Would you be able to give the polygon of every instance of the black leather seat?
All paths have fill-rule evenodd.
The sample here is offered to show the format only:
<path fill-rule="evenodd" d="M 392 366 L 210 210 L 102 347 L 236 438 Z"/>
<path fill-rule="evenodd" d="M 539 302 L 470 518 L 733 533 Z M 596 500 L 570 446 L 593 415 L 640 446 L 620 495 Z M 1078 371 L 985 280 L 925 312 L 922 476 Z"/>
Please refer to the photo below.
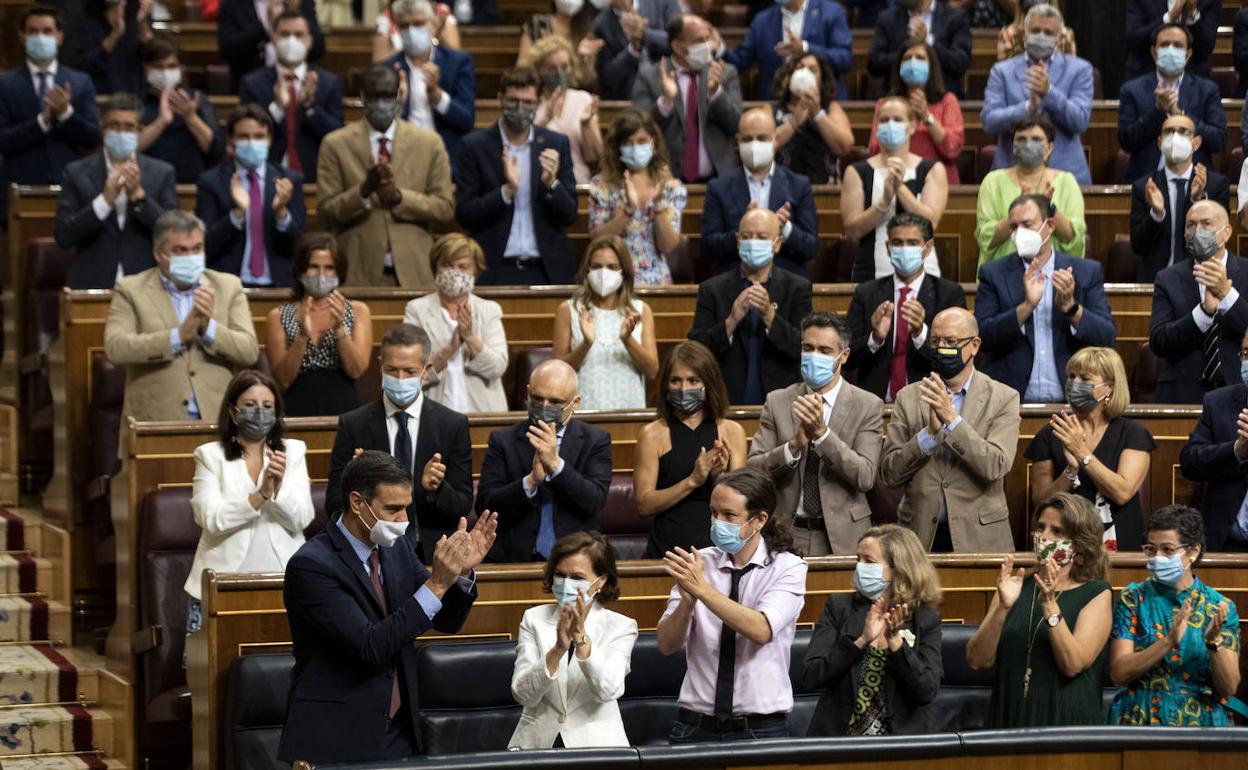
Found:
<path fill-rule="evenodd" d="M 633 494 L 633 479 L 632 474 L 615 473 L 612 477 L 607 497 L 599 516 L 602 532 L 612 542 L 618 560 L 635 560 L 644 558 L 651 521 L 640 516 Z"/>
<path fill-rule="evenodd" d="M 294 665 L 294 657 L 288 654 L 258 654 L 241 656 L 233 662 L 228 673 L 226 688 L 226 720 L 229 748 L 224 759 L 223 770 L 273 770 L 285 717 L 290 678 Z"/>
<path fill-rule="evenodd" d="M 59 335 L 60 294 L 66 282 L 71 254 L 58 246 L 52 238 L 35 238 L 27 244 L 25 286 L 14 286 L 13 290 L 24 292 L 24 317 L 16 326 L 22 334 L 18 341 L 19 373 L 21 380 L 19 407 L 25 416 L 21 423 L 23 434 L 22 472 L 31 493 L 40 493 L 52 475 L 54 456 L 53 434 L 54 428 L 53 402 L 47 353 Z"/>

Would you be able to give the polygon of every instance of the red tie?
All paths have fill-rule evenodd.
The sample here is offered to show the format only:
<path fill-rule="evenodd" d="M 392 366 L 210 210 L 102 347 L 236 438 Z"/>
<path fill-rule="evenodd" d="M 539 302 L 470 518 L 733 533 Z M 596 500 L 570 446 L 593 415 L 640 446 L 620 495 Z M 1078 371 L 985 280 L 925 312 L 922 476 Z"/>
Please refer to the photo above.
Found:
<path fill-rule="evenodd" d="M 689 79 L 689 85 L 686 92 L 685 107 L 685 140 L 682 170 L 685 181 L 690 182 L 696 182 L 701 178 L 700 171 L 700 130 L 698 72 L 684 72 L 685 76 Z"/>
<path fill-rule="evenodd" d="M 285 122 L 287 145 L 287 167 L 293 171 L 302 172 L 302 164 L 298 153 L 296 140 L 298 115 L 298 98 L 296 88 L 296 76 L 291 73 L 285 75 L 289 99 L 286 108 Z"/>
<path fill-rule="evenodd" d="M 253 170 L 248 172 L 249 180 L 249 192 L 248 233 L 251 247 L 249 265 L 251 276 L 258 278 L 264 275 L 265 267 L 264 201 L 257 173 Z"/>
<path fill-rule="evenodd" d="M 383 136 L 378 138 L 378 156 L 377 161 L 378 165 L 387 165 L 391 159 L 390 151 L 388 145 L 387 137 Z"/>
<path fill-rule="evenodd" d="M 383 614 L 388 614 L 387 604 L 381 580 L 378 549 L 374 548 L 370 553 L 368 562 L 370 579 L 374 590 L 378 598 Z M 388 718 L 392 720 L 400 708 L 400 693 L 397 672 L 392 681 L 392 688 L 388 714 Z"/>
<path fill-rule="evenodd" d="M 893 402 L 901 389 L 905 387 L 908 380 L 906 363 L 909 334 L 908 324 L 902 312 L 902 308 L 911 290 L 907 287 L 901 287 L 899 298 L 896 308 L 895 334 L 891 366 L 890 385 L 889 389 Z"/>

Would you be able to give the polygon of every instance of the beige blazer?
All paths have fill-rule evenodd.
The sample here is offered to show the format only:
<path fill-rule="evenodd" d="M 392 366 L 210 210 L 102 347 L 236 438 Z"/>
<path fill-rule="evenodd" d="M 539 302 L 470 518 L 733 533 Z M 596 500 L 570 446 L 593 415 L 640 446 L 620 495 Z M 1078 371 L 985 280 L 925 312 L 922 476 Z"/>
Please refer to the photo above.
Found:
<path fill-rule="evenodd" d="M 855 554 L 858 538 L 872 526 L 866 494 L 875 483 L 882 442 L 883 404 L 881 398 L 844 381 L 828 418 L 829 435 L 818 445 L 807 445 L 820 456 L 820 499 L 827 535 L 834 554 Z M 778 494 L 777 513 L 790 517 L 795 516 L 805 474 L 805 453 L 791 467 L 786 461 L 785 446 L 797 430 L 792 413 L 792 405 L 798 396 L 813 392 L 804 382 L 768 393 L 760 418 L 759 428 L 752 441 L 748 463 L 767 470 L 776 481 Z"/>
<path fill-rule="evenodd" d="M 215 422 L 227 386 L 236 370 L 253 365 L 258 357 L 258 345 L 247 299 L 238 276 L 206 269 L 200 283 L 210 285 L 215 293 L 213 317 L 217 324 L 212 344 L 196 340 L 175 357 L 171 344 L 171 330 L 180 325 L 171 297 L 163 286 L 158 266 L 122 279 L 114 286 L 105 328 L 105 351 L 112 363 L 126 366 L 126 382 L 122 416 L 142 421 L 186 420 L 190 393 L 194 393 L 202 419 Z"/>
<path fill-rule="evenodd" d="M 373 161 L 367 124 L 361 120 L 329 133 L 321 142 L 317 182 L 318 214 L 323 225 L 334 233 L 350 265 L 348 286 L 374 286 L 383 284 L 384 255 L 389 244 L 398 281 L 403 288 L 433 288 L 433 273 L 428 259 L 433 242 L 431 227 L 452 223 L 454 215 L 453 186 L 448 156 L 440 136 L 406 121 L 397 120 L 390 165 L 401 194 L 401 202 L 392 209 L 385 209 L 375 194 L 370 199 L 371 208 L 366 208 L 358 189 Z"/>
<path fill-rule="evenodd" d="M 516 661 L 511 685 L 513 696 L 524 708 L 518 724 L 509 742 L 509 748 L 551 748 L 557 736 L 562 735 L 564 745 L 570 748 L 620 746 L 630 746 L 616 701 L 624 692 L 626 678 L 630 670 L 632 649 L 638 636 L 638 625 L 633 619 L 595 604 L 586 619 L 586 634 L 592 642 L 590 657 L 585 660 L 562 658 L 554 677 L 547 673 L 545 655 L 556 643 L 559 613 L 557 605 L 552 603 L 529 608 L 523 615 L 516 650 Z"/>
<path fill-rule="evenodd" d="M 194 452 L 196 466 L 191 503 L 195 521 L 202 531 L 189 576 L 183 590 L 196 599 L 201 598 L 202 574 L 205 569 L 231 573 L 240 572 L 256 538 L 263 538 L 257 546 L 270 549 L 273 559 L 283 566 L 304 542 L 303 530 L 313 522 L 314 512 L 306 463 L 306 444 L 301 440 L 284 438 L 286 465 L 281 486 L 276 495 L 257 509 L 252 508 L 247 498 L 261 486 L 250 478 L 243 457 L 227 461 L 220 441 L 202 444 Z M 265 456 L 259 478 L 263 478 L 269 459 Z"/>
<path fill-rule="evenodd" d="M 1016 452 L 1020 427 L 1019 394 L 1013 388 L 995 381 L 981 371 L 975 369 L 964 401 L 961 422 L 930 456 L 921 452 L 916 435 L 928 425 L 928 408 L 920 402 L 920 383 L 912 383 L 899 392 L 889 423 L 881 465 L 881 477 L 887 485 L 906 489 L 898 510 L 899 523 L 912 529 L 929 550 L 935 535 L 942 498 L 946 502 L 953 547 L 956 552 L 1011 552 L 1015 549 L 1002 482 L 1012 466 Z"/>
<path fill-rule="evenodd" d="M 506 412 L 508 407 L 502 383 L 502 377 L 508 365 L 508 351 L 501 307 L 497 302 L 470 295 L 469 306 L 471 310 L 473 327 L 483 344 L 480 354 L 470 358 L 470 350 L 464 346 L 464 375 L 470 412 Z M 403 321 L 421 327 L 429 336 L 432 349 L 436 351 L 446 346 L 453 335 L 443 316 L 438 294 L 433 292 L 407 302 Z M 440 403 L 446 404 L 446 371 L 435 374 L 426 386 L 425 395 Z"/>

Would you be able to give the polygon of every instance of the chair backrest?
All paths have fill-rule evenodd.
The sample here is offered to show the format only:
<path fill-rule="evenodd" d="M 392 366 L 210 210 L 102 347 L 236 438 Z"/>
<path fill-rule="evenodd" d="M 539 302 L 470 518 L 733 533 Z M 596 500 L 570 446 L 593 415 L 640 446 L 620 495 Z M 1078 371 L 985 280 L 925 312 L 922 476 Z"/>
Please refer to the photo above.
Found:
<path fill-rule="evenodd" d="M 607 497 L 599 516 L 602 533 L 608 537 L 616 552 L 617 559 L 624 560 L 642 559 L 651 525 L 651 520 L 640 517 L 634 496 L 632 475 L 615 473 L 612 477 Z"/>
<path fill-rule="evenodd" d="M 1242 98 L 1244 94 L 1238 90 L 1239 84 L 1238 74 L 1235 67 L 1212 67 L 1210 73 L 1210 79 L 1216 84 L 1223 99 L 1233 99 Z"/>
<path fill-rule="evenodd" d="M 274 769 L 281 734 L 285 721 L 290 678 L 294 667 L 294 656 L 289 654 L 254 654 L 237 657 L 232 663 L 228 674 L 225 697 L 227 744 L 223 765 L 226 770 L 270 770 Z"/>
<path fill-rule="evenodd" d="M 535 346 L 531 347 L 509 347 L 510 363 L 503 377 L 504 392 L 507 394 L 510 411 L 526 411 L 527 386 L 532 373 L 540 364 L 554 356 L 551 346 Z"/>
<path fill-rule="evenodd" d="M 22 325 L 26 331 L 25 353 L 45 353 L 59 335 L 59 316 L 60 294 L 67 281 L 68 269 L 73 254 L 59 247 L 52 238 L 32 238 L 27 247 L 26 286 L 16 288 L 26 292 L 25 307 L 27 317 Z"/>
<path fill-rule="evenodd" d="M 996 144 L 988 144 L 980 147 L 976 155 L 975 165 L 976 167 L 976 177 L 977 181 L 981 181 L 992 168 L 996 150 Z"/>
<path fill-rule="evenodd" d="M 695 260 L 690 253 L 687 236 L 681 235 L 677 246 L 665 255 L 674 284 L 697 284 L 701 279 L 699 272 L 699 263 L 703 260 Z"/>
<path fill-rule="evenodd" d="M 1105 270 L 1105 281 L 1111 283 L 1134 283 L 1137 279 L 1140 260 L 1133 250 L 1129 238 L 1120 234 L 1111 244 Z"/>
<path fill-rule="evenodd" d="M 1134 368 L 1131 374 L 1130 390 L 1133 403 L 1155 403 L 1159 363 L 1156 355 L 1152 353 L 1149 345 L 1147 342 L 1142 345 Z"/>
<path fill-rule="evenodd" d="M 436 643 L 420 645 L 417 655 L 417 676 L 424 748 L 427 754 L 445 754 L 506 749 L 522 710 L 511 697 L 510 684 L 515 658 L 515 643 L 511 641 L 492 642 Z"/>

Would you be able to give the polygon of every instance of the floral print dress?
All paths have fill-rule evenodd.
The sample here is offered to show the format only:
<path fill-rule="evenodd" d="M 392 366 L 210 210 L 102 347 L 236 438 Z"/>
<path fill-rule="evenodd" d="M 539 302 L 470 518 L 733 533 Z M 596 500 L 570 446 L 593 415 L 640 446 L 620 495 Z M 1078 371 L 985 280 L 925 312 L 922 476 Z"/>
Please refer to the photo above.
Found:
<path fill-rule="evenodd" d="M 639 207 L 626 226 L 623 237 L 634 260 L 635 272 L 635 285 L 670 285 L 672 281 L 671 272 L 664 255 L 659 253 L 655 242 L 653 208 L 653 204 L 645 207 Z M 588 213 L 588 223 L 591 230 L 604 225 L 616 216 L 617 209 L 623 209 L 627 203 L 624 185 L 610 186 L 601 175 L 595 175 L 590 183 L 590 201 Z M 687 190 L 678 180 L 669 179 L 657 195 L 668 209 L 673 227 L 679 234 L 682 213 L 687 203 Z"/>

